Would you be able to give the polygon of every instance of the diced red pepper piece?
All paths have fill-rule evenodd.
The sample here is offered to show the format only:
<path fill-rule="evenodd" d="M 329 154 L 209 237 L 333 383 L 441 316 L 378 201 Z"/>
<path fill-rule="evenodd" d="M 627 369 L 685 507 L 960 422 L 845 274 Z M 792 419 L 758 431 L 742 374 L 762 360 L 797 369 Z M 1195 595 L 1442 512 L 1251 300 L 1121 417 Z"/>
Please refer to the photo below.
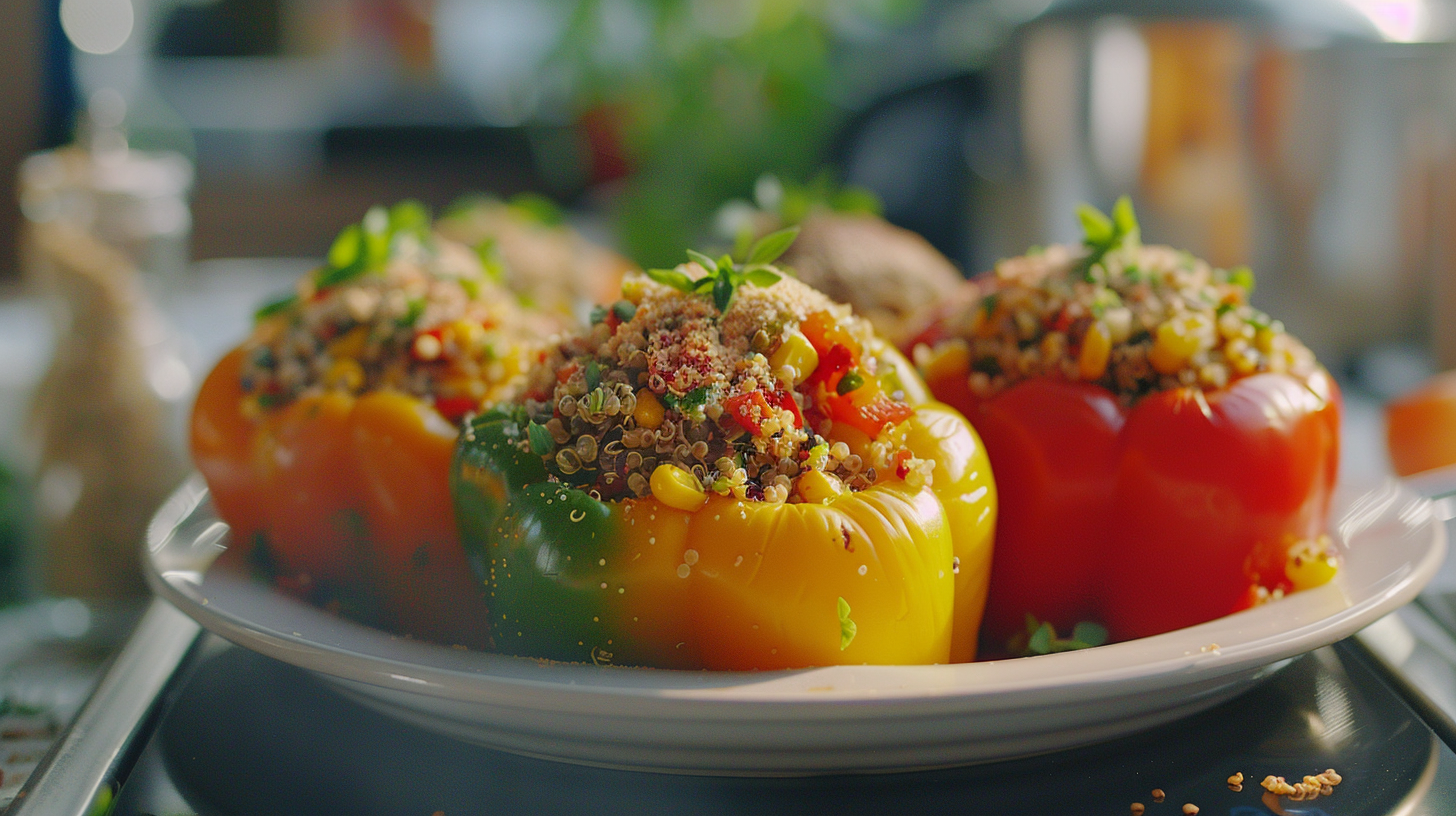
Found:
<path fill-rule="evenodd" d="M 821 357 L 836 345 L 844 346 L 851 354 L 851 366 L 858 363 L 861 351 L 858 341 L 827 312 L 818 312 L 808 316 L 800 325 L 799 329 L 810 342 Z"/>
<path fill-rule="evenodd" d="M 761 435 L 763 422 L 773 415 L 773 409 L 762 391 L 756 390 L 727 398 L 725 407 L 737 422 L 754 435 Z"/>
<path fill-rule="evenodd" d="M 454 397 L 436 397 L 434 404 L 435 409 L 444 417 L 452 423 L 456 423 L 466 414 L 478 408 L 478 401 L 468 396 L 456 396 Z"/>
<path fill-rule="evenodd" d="M 822 382 L 829 391 L 833 391 L 844 374 L 853 369 L 856 363 L 852 350 L 841 344 L 836 344 L 820 353 L 818 365 L 805 381 L 805 387 L 810 388 Z"/>
<path fill-rule="evenodd" d="M 897 424 L 914 415 L 914 410 L 910 405 L 892 399 L 881 390 L 877 381 L 871 379 L 859 388 L 844 395 L 829 396 L 825 401 L 828 405 L 830 418 L 837 422 L 843 422 L 862 431 L 872 438 L 877 437 L 886 424 Z"/>
<path fill-rule="evenodd" d="M 796 401 L 790 392 L 781 389 L 772 395 L 772 402 L 782 409 L 787 410 L 794 416 L 795 426 L 800 428 L 804 427 L 804 417 Z"/>

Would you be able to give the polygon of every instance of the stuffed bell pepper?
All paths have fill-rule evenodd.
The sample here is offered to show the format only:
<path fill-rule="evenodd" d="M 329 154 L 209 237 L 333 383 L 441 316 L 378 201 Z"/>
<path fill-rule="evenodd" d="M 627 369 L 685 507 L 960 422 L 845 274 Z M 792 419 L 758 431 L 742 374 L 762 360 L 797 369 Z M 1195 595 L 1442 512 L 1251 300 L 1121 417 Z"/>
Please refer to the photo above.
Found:
<path fill-rule="evenodd" d="M 206 478 L 220 515 L 232 527 L 234 545 L 272 573 L 282 585 L 313 597 L 370 597 L 383 607 L 384 622 L 402 632 L 444 642 L 485 646 L 484 607 L 453 522 L 448 475 L 460 418 L 509 391 L 524 369 L 521 339 L 553 324 L 531 324 L 470 249 L 435 238 L 423 207 L 409 203 L 377 209 L 339 235 L 324 266 L 298 282 L 297 292 L 258 311 L 252 335 L 218 364 L 201 388 L 190 424 L 194 462 Z"/>
<path fill-rule="evenodd" d="M 483 570 L 496 647 L 506 653 L 569 661 L 730 670 L 770 669 L 848 663 L 941 663 L 973 657 L 990 564 L 997 495 L 981 443 L 961 415 L 931 401 L 905 358 L 874 335 L 864 320 L 769 265 L 795 233 L 790 230 L 763 238 L 741 263 L 690 253 L 693 263 L 626 279 L 620 300 L 597 310 L 587 333 L 561 341 L 529 374 L 525 395 L 471 420 L 458 448 L 453 485 L 462 535 Z"/>
<path fill-rule="evenodd" d="M 1088 207 L 1081 214 L 1086 236 L 1083 246 L 1054 246 L 1002 262 L 988 279 L 974 282 L 925 329 L 913 354 L 935 396 L 961 410 L 983 435 L 1003 504 L 983 638 L 989 651 L 1023 648 L 1038 628 L 1068 633 L 1080 622 L 1102 623 L 1114 639 L 1136 638 L 1196 624 L 1330 580 L 1338 567 L 1326 520 L 1337 464 L 1340 402 L 1336 386 L 1307 349 L 1248 301 L 1254 278 L 1246 268 L 1223 270 L 1165 246 L 1142 246 L 1131 206 L 1124 198 L 1109 218 Z"/>

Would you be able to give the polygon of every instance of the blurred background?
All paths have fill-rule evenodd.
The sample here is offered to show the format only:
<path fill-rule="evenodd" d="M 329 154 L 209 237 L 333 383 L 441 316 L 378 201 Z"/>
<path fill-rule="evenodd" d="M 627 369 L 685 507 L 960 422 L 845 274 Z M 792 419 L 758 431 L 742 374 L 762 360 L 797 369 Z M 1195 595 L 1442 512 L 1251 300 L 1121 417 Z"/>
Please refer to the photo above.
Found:
<path fill-rule="evenodd" d="M 1456 0 L 182 0 L 5 0 L 0 7 L 0 349 L 0 606 L 37 588 L 93 603 L 2 612 L 0 647 L 0 698 L 20 696 L 64 721 L 94 676 L 94 661 L 73 672 L 15 670 L 15 644 L 94 631 L 107 602 L 144 594 L 134 555 L 146 519 L 188 469 L 181 428 L 201 375 L 247 331 L 252 308 L 308 270 L 338 231 L 375 203 L 415 197 L 438 210 L 464 193 L 539 194 L 561 206 L 572 226 L 647 267 L 677 263 L 685 246 L 713 244 L 724 201 L 764 197 L 767 172 L 792 185 L 827 179 L 872 191 L 890 222 L 920 233 L 969 276 L 1035 244 L 1079 240 L 1074 207 L 1131 194 L 1147 240 L 1186 248 L 1222 266 L 1249 263 L 1259 276 L 1255 304 L 1281 318 L 1342 380 L 1348 400 L 1341 475 L 1354 482 L 1386 475 L 1380 404 L 1456 359 Z M 42 539 L 49 563 L 44 575 L 24 564 Z M 0 805 L 25 775 L 6 765 Z"/>
<path fill-rule="evenodd" d="M 260 0 L 16 0 L 0 7 L 0 174 L 14 185 L 0 200 L 0 457 L 50 518 L 76 514 L 87 474 L 61 440 L 104 429 L 88 402 L 129 406 L 104 439 L 139 438 L 131 455 L 152 482 L 172 482 L 186 469 L 179 428 L 200 374 L 246 330 L 249 307 L 296 276 L 371 204 L 416 197 L 437 210 L 464 193 L 538 193 L 562 205 L 572 225 L 644 265 L 675 264 L 686 246 L 714 242 L 714 216 L 728 199 L 749 199 L 765 172 L 799 184 L 828 176 L 875 193 L 889 221 L 920 233 L 970 276 L 1034 244 L 1077 240 L 1076 203 L 1107 204 L 1130 192 L 1149 241 L 1173 243 L 1227 266 L 1248 262 L 1259 276 L 1255 304 L 1280 317 L 1344 380 L 1352 398 L 1347 470 L 1383 474 L 1378 403 L 1456 359 L 1456 0 Z M 116 250 L 140 271 L 135 287 L 89 275 L 108 255 Z M 24 225 L 75 225 L 80 239 Z"/>

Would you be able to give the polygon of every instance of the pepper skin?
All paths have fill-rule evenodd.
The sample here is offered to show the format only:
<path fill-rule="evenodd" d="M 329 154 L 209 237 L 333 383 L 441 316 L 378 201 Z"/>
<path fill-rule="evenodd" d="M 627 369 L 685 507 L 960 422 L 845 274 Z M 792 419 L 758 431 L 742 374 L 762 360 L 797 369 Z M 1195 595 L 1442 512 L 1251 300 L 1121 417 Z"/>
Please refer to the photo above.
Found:
<path fill-rule="evenodd" d="M 453 489 L 462 536 L 485 570 L 498 649 L 507 653 L 569 661 L 726 670 L 777 669 L 836 664 L 944 663 L 973 657 L 990 562 L 997 494 L 983 448 L 965 420 L 943 405 L 922 404 L 893 431 L 918 457 L 936 460 L 932 485 L 916 488 L 888 475 L 864 491 L 843 493 L 824 503 L 780 504 L 712 496 L 693 513 L 670 508 L 654 497 L 603 503 L 579 489 L 547 481 L 540 457 L 522 451 L 524 427 L 505 412 L 492 412 L 474 421 L 456 454 Z M 845 645 L 837 606 L 841 597 L 847 602 L 856 633 Z"/>
<path fill-rule="evenodd" d="M 1185 387 L 1149 395 L 1127 410 L 1101 386 L 1044 378 L 1029 379 L 983 401 L 970 396 L 961 377 L 929 382 L 932 392 L 964 411 L 982 434 L 996 475 L 1003 509 L 983 636 L 993 650 L 1024 629 L 1028 613 L 1066 632 L 1079 620 L 1100 620 L 1115 640 L 1143 637 L 1207 621 L 1249 606 L 1263 589 L 1271 592 L 1295 588 L 1286 573 L 1292 547 L 1322 534 L 1337 469 L 1340 398 L 1332 379 L 1321 369 L 1303 381 L 1286 374 L 1255 374 L 1211 393 Z"/>
<path fill-rule="evenodd" d="M 390 626 L 404 633 L 444 643 L 486 647 L 489 643 L 486 607 L 455 530 L 447 481 L 457 433 L 451 423 L 423 401 L 397 392 L 375 391 L 355 397 L 339 392 L 306 395 L 277 410 L 253 418 L 245 414 L 240 375 L 241 348 L 225 356 L 202 385 L 192 416 L 191 441 L 194 461 L 207 480 L 220 516 L 233 528 L 235 546 L 252 549 L 262 542 L 284 585 L 307 587 L 319 581 L 350 588 L 377 588 Z"/>

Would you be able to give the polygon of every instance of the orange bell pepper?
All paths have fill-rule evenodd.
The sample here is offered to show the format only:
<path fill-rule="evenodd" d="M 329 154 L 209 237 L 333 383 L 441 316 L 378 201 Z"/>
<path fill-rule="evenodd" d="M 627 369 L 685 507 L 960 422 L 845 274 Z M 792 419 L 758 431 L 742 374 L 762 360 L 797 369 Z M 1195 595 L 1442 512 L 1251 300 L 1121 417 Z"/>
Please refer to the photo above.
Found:
<path fill-rule="evenodd" d="M 208 482 L 220 516 L 233 527 L 234 543 L 273 563 L 283 584 L 304 589 L 320 584 L 377 591 L 389 625 L 405 633 L 440 642 L 485 647 L 489 642 L 486 605 L 469 567 L 454 523 L 449 490 L 449 469 L 457 431 L 432 405 L 396 391 L 371 391 L 355 397 L 339 391 L 305 395 L 283 407 L 254 417 L 247 414 L 240 376 L 242 349 L 226 355 L 202 385 L 192 416 L 191 439 L 194 460 Z"/>

